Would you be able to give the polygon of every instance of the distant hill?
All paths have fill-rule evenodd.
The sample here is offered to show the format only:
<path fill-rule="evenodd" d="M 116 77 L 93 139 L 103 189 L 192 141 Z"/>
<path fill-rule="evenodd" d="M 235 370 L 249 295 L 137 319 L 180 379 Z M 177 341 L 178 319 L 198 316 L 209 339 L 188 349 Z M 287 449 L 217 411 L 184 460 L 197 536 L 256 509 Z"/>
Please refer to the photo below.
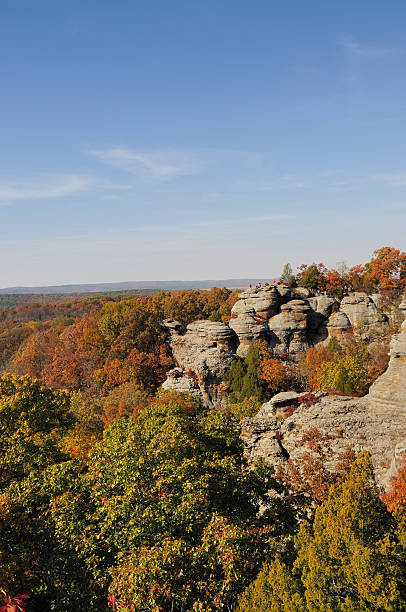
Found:
<path fill-rule="evenodd" d="M 110 292 L 138 290 L 153 290 L 208 289 L 212 287 L 227 287 L 231 289 L 244 288 L 257 283 L 271 282 L 275 279 L 216 279 L 212 280 L 198 280 L 184 281 L 180 280 L 166 281 L 134 281 L 110 283 L 82 284 L 72 284 L 68 285 L 31 287 L 25 286 L 9 287 L 0 289 L 0 294 L 50 294 L 91 293 Z"/>

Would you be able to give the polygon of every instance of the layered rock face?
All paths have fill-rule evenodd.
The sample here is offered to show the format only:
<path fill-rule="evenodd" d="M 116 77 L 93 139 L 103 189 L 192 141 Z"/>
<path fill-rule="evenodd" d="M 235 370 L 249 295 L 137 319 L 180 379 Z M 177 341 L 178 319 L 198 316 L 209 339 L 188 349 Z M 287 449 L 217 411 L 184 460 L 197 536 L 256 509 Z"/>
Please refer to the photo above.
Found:
<path fill-rule="evenodd" d="M 376 302 L 369 296 L 364 293 L 359 292 L 355 292 L 342 299 L 340 306 L 340 312 L 346 314 L 355 333 L 365 340 L 370 340 L 371 334 L 382 331 L 382 326 L 387 322 L 388 318 L 382 313 L 378 309 Z"/>
<path fill-rule="evenodd" d="M 225 374 L 230 367 L 232 362 L 235 358 L 235 353 L 238 341 L 234 332 L 226 324 L 202 320 L 188 324 L 185 335 L 180 334 L 180 324 L 163 322 L 170 332 L 169 341 L 173 355 L 179 367 L 168 372 L 168 377 L 162 387 L 188 391 L 201 396 L 209 403 L 215 403 L 218 395 L 218 388 Z"/>
<path fill-rule="evenodd" d="M 162 322 L 171 335 L 169 341 L 177 367 L 169 373 L 163 387 L 188 391 L 204 397 L 205 401 L 216 404 L 221 381 L 236 356 L 245 357 L 252 343 L 262 339 L 272 348 L 276 356 L 288 353 L 292 356 L 302 353 L 318 343 L 326 341 L 332 336 L 344 336 L 351 330 L 362 339 L 369 339 L 380 330 L 386 329 L 386 317 L 378 310 L 377 301 L 362 293 L 355 293 L 343 299 L 341 303 L 325 295 L 312 296 L 306 288 L 290 289 L 286 287 L 267 286 L 242 292 L 233 308 L 229 325 L 208 321 L 197 321 L 188 325 L 185 335 L 181 333 L 182 325 L 173 319 Z"/>
<path fill-rule="evenodd" d="M 299 459 L 307 449 L 304 445 L 302 439 L 305 432 L 316 428 L 327 441 L 332 453 L 326 468 L 333 468 L 338 455 L 351 445 L 356 452 L 366 448 L 372 453 L 378 483 L 384 488 L 388 488 L 391 476 L 395 475 L 406 454 L 406 321 L 403 321 L 400 333 L 394 336 L 391 343 L 390 362 L 387 370 L 372 386 L 368 395 L 361 399 L 332 396 L 318 396 L 312 405 L 300 404 L 300 394 L 295 394 L 285 398 L 277 396 L 262 406 L 256 417 L 244 420 L 242 435 L 246 448 L 248 459 L 252 462 L 262 458 L 275 463 Z M 294 404 L 299 404 L 292 414 L 286 418 L 281 417 L 281 407 Z"/>
<path fill-rule="evenodd" d="M 351 329 L 355 336 L 365 340 L 369 340 L 384 330 L 388 319 L 379 309 L 376 301 L 364 293 L 357 292 L 343 298 L 341 302 L 326 295 L 311 296 L 306 288 L 289 289 L 282 287 L 265 287 L 240 293 L 240 298 L 233 307 L 229 325 L 237 334 L 239 341 L 237 355 L 245 357 L 252 342 L 263 339 L 279 354 L 288 352 L 292 355 L 305 351 L 310 347 L 333 336 L 342 337 Z"/>
<path fill-rule="evenodd" d="M 400 333 L 393 337 L 390 344 L 390 360 L 389 365 L 385 373 L 380 376 L 370 388 L 368 397 L 370 410 L 374 412 L 382 412 L 388 415 L 395 415 L 403 411 L 405 420 L 406 420 L 406 319 L 402 324 Z"/>
<path fill-rule="evenodd" d="M 245 356 L 252 342 L 262 338 L 279 354 L 286 352 L 294 355 L 333 335 L 339 336 L 353 330 L 355 336 L 369 339 L 386 328 L 387 318 L 378 307 L 380 302 L 362 293 L 350 294 L 340 302 L 326 296 L 311 297 L 304 291 L 301 297 L 286 288 L 267 287 L 262 289 L 243 292 L 232 310 L 230 325 L 208 321 L 198 321 L 188 324 L 185 335 L 179 322 L 171 320 L 163 322 L 170 335 L 169 342 L 178 367 L 170 371 L 163 387 L 192 393 L 200 397 L 210 406 L 218 404 L 222 380 L 237 355 Z M 406 455 L 406 320 L 399 333 L 392 338 L 390 350 L 390 362 L 387 370 L 372 386 L 368 395 L 362 399 L 340 397 L 317 394 L 310 403 L 303 400 L 303 394 L 291 393 L 280 394 L 262 406 L 256 417 L 244 420 L 242 434 L 249 462 L 264 458 L 275 463 L 300 458 L 305 451 L 302 440 L 304 433 L 311 429 L 319 431 L 333 452 L 326 467 L 333 467 L 338 455 L 351 445 L 356 452 L 365 448 L 371 451 L 379 484 L 386 488 Z M 406 298 L 396 311 L 406 317 Z"/>
<path fill-rule="evenodd" d="M 229 325 L 235 332 L 238 337 L 239 343 L 237 354 L 242 357 L 245 357 L 251 344 L 256 341 L 262 339 L 266 340 L 268 331 L 268 320 L 278 313 L 281 302 L 291 296 L 289 290 L 286 291 L 285 296 L 281 296 L 274 286 L 265 288 L 257 289 L 242 292 L 238 300 L 232 309 L 231 318 Z"/>
<path fill-rule="evenodd" d="M 302 300 L 294 299 L 281 306 L 280 313 L 271 318 L 268 323 L 268 341 L 270 345 L 274 350 L 276 354 L 290 353 L 294 354 L 306 350 L 310 347 L 308 335 L 308 316 L 310 312 L 310 306 Z"/>

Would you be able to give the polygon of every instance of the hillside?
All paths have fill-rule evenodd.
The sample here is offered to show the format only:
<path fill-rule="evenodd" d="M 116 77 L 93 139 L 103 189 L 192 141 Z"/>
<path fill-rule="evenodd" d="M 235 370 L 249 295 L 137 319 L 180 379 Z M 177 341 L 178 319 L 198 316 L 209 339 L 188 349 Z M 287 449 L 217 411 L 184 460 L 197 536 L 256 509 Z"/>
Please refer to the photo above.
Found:
<path fill-rule="evenodd" d="M 255 285 L 259 282 L 273 282 L 274 279 L 260 279 L 239 278 L 235 279 L 197 280 L 184 281 L 186 280 L 160 281 L 133 281 L 109 283 L 79 284 L 74 284 L 50 286 L 27 287 L 27 286 L 10 287 L 0 289 L 0 294 L 67 294 L 90 293 L 116 292 L 136 290 L 164 290 L 197 289 L 209 289 L 213 287 L 243 288 L 251 285 Z"/>

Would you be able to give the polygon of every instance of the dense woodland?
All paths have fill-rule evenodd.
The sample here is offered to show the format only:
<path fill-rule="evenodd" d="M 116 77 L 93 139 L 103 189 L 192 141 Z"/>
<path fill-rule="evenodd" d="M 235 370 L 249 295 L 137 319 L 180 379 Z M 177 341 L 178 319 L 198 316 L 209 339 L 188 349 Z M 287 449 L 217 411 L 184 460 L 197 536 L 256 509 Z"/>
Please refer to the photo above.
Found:
<path fill-rule="evenodd" d="M 241 418 L 255 414 L 262 402 L 281 390 L 307 390 L 309 403 L 315 390 L 362 396 L 387 366 L 387 346 L 392 329 L 375 341 L 373 350 L 352 336 L 309 351 L 294 360 L 285 355 L 275 357 L 265 343 L 252 344 L 246 359 L 235 359 L 224 383 L 222 409 L 208 409 L 192 396 L 159 389 L 173 363 L 162 319 L 175 318 L 184 326 L 197 319 L 228 322 L 239 293 L 222 287 L 207 290 L 161 291 L 145 296 L 99 295 L 29 303 L 3 302 L 0 319 L 0 586 L 5 592 L 4 609 L 41 611 L 94 610 L 201 612 L 236 609 L 241 612 L 406 610 L 406 468 L 383 500 L 374 482 L 373 468 L 367 451 L 356 458 L 351 448 L 338 459 L 335 473 L 323 469 L 324 446 L 316 430 L 308 433 L 303 461 L 278 472 L 263 462 L 248 470 L 239 435 Z M 280 281 L 290 286 L 298 285 L 339 297 L 352 290 L 381 294 L 383 309 L 397 305 L 406 287 L 406 254 L 386 246 L 374 253 L 369 263 L 349 268 L 343 264 L 329 271 L 323 264 L 300 265 L 296 276 L 287 263 Z"/>

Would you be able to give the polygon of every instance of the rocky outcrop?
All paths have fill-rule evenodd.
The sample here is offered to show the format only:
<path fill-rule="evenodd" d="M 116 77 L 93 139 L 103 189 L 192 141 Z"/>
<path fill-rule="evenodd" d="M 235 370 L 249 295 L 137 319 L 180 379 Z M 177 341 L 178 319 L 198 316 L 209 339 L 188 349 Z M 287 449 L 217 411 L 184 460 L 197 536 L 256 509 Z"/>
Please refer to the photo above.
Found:
<path fill-rule="evenodd" d="M 310 348 L 335 336 L 339 339 L 351 333 L 365 340 L 377 339 L 387 324 L 387 317 L 381 312 L 378 296 L 370 297 L 363 293 L 357 292 L 345 297 L 340 303 L 334 298 L 323 295 L 312 296 L 308 290 L 303 288 L 292 289 L 282 286 L 267 286 L 243 291 L 233 308 L 229 325 L 205 320 L 193 322 L 187 326 L 186 333 L 182 333 L 183 327 L 177 320 L 169 319 L 163 322 L 169 333 L 169 342 L 177 367 L 168 374 L 168 379 L 164 384 L 164 388 L 174 388 L 202 394 L 206 402 L 217 403 L 221 381 L 237 355 L 245 358 L 251 344 L 263 339 L 273 350 L 276 356 L 288 353 L 292 356 L 299 355 Z M 402 312 L 401 306 L 397 311 Z M 406 311 L 406 299 L 404 305 Z"/>
<path fill-rule="evenodd" d="M 268 326 L 269 334 L 268 341 L 276 354 L 290 353 L 292 354 L 305 351 L 310 347 L 308 333 L 308 316 L 310 312 L 310 306 L 303 300 L 294 299 L 281 306 L 280 313 L 272 317 L 268 322 Z"/>
<path fill-rule="evenodd" d="M 332 453 L 331 465 L 326 467 L 333 467 L 334 459 L 350 445 L 354 447 L 355 452 L 365 447 L 364 426 L 365 401 L 357 399 L 325 396 L 320 398 L 309 407 L 304 404 L 299 405 L 292 415 L 282 421 L 276 414 L 267 414 L 261 409 L 258 415 L 251 419 L 245 419 L 242 430 L 242 436 L 247 452 L 247 456 L 250 463 L 257 461 L 262 458 L 276 464 L 290 459 L 294 461 L 300 459 L 306 449 L 302 441 L 303 435 L 310 430 L 317 430 L 324 438 L 328 438 Z"/>
<path fill-rule="evenodd" d="M 400 333 L 393 336 L 390 345 L 390 361 L 387 369 L 375 382 L 370 389 L 368 397 L 369 402 L 368 405 L 370 413 L 380 413 L 393 420 L 400 416 L 406 421 L 406 319 L 402 324 Z"/>
<path fill-rule="evenodd" d="M 338 339 L 342 338 L 351 327 L 351 323 L 347 315 L 343 311 L 335 312 L 331 315 L 326 323 L 326 326 L 329 338 L 334 336 L 338 338 Z"/>
<path fill-rule="evenodd" d="M 167 372 L 167 378 L 162 385 L 162 389 L 171 389 L 175 391 L 189 393 L 203 400 L 203 395 L 199 386 L 197 378 L 193 373 L 187 374 L 183 368 L 176 367 Z"/>
<path fill-rule="evenodd" d="M 250 462 L 263 458 L 276 463 L 286 461 L 287 458 L 299 459 L 305 450 L 302 439 L 304 433 L 310 430 L 318 430 L 333 453 L 325 466 L 333 468 L 337 458 L 348 446 L 352 446 L 355 452 L 365 449 L 370 450 L 374 462 L 377 479 L 383 488 L 387 488 L 391 477 L 401 465 L 406 452 L 406 321 L 404 321 L 399 334 L 394 336 L 391 343 L 390 362 L 387 370 L 372 386 L 368 395 L 361 399 L 323 395 L 314 397 L 310 402 L 301 402 L 300 394 L 287 394 L 284 398 L 280 394 L 262 406 L 256 417 L 244 420 L 242 436 L 246 446 L 247 456 Z M 284 418 L 280 408 L 289 404 L 291 408 L 288 418 Z"/>
<path fill-rule="evenodd" d="M 289 289 L 285 287 L 271 286 L 242 292 L 239 299 L 233 307 L 229 325 L 235 331 L 239 341 L 237 355 L 245 357 L 251 344 L 259 340 L 265 340 L 279 355 L 286 352 L 292 355 L 303 352 L 309 348 L 334 336 L 342 339 L 350 331 L 363 340 L 371 340 L 378 337 L 386 328 L 388 318 L 381 310 L 379 296 L 370 296 L 361 292 L 355 292 L 343 298 L 341 304 L 337 299 L 324 295 L 312 296 L 306 288 Z"/>
<path fill-rule="evenodd" d="M 319 314 L 326 318 L 330 316 L 334 307 L 339 308 L 339 302 L 334 298 L 330 297 L 326 295 L 321 295 L 319 296 L 311 297 L 307 299 L 307 302 L 311 308 L 314 312 Z"/>
<path fill-rule="evenodd" d="M 261 339 L 267 340 L 268 330 L 268 320 L 278 313 L 281 302 L 291 296 L 288 289 L 282 297 L 274 286 L 261 288 L 245 291 L 240 294 L 239 299 L 233 307 L 231 313 L 231 317 L 229 325 L 235 332 L 238 336 L 239 342 L 237 353 L 240 357 L 245 357 L 251 344 Z"/>
<path fill-rule="evenodd" d="M 379 309 L 376 302 L 369 296 L 361 292 L 354 292 L 342 299 L 340 306 L 340 312 L 345 314 L 348 318 L 355 334 L 364 340 L 368 340 L 374 335 L 381 333 L 388 320 L 387 316 L 382 313 Z"/>
<path fill-rule="evenodd" d="M 235 353 L 238 341 L 236 335 L 230 327 L 223 323 L 204 320 L 191 323 L 187 326 L 185 334 L 181 335 L 179 325 L 172 321 L 169 326 L 164 322 L 170 333 L 169 344 L 178 367 L 168 373 L 168 378 L 162 387 L 190 391 L 195 394 L 201 394 L 206 402 L 214 404 L 218 397 L 218 388 L 235 357 Z"/>

